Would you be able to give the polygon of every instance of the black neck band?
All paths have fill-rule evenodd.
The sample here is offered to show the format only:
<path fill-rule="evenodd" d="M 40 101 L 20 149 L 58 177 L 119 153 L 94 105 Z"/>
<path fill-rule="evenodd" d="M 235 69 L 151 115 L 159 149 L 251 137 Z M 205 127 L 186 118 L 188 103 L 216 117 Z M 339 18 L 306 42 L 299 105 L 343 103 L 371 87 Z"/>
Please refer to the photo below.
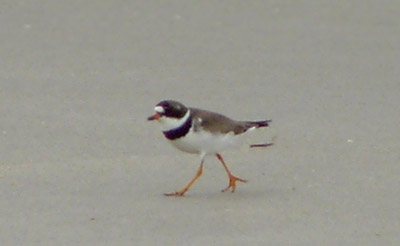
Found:
<path fill-rule="evenodd" d="M 192 119 L 190 115 L 187 120 L 186 120 L 184 124 L 178 127 L 167 131 L 163 131 L 164 136 L 170 140 L 174 140 L 184 136 L 188 133 L 192 124 Z"/>

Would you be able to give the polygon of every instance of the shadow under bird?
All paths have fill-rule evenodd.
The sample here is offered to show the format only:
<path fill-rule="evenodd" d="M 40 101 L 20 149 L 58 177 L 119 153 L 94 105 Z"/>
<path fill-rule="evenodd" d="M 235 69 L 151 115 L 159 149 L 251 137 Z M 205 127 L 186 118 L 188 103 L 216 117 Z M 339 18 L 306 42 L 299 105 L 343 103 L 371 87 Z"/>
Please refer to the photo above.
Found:
<path fill-rule="evenodd" d="M 200 109 L 184 106 L 181 102 L 170 100 L 165 100 L 158 103 L 154 108 L 155 112 L 153 116 L 147 117 L 149 121 L 155 120 L 160 123 L 164 136 L 168 139 L 171 144 L 180 150 L 185 152 L 199 154 L 200 158 L 200 166 L 196 174 L 185 187 L 178 191 L 164 194 L 167 196 L 183 196 L 197 179 L 201 176 L 204 160 L 207 155 L 215 155 L 222 164 L 228 175 L 229 179 L 229 183 L 227 187 L 221 191 L 226 191 L 230 189 L 234 192 L 236 188 L 236 182 L 245 182 L 247 181 L 235 176 L 231 173 L 220 153 L 225 150 L 238 146 L 242 143 L 244 139 L 245 134 L 257 128 L 268 127 L 271 120 L 255 121 L 239 121 L 233 120 L 221 114 Z M 273 144 L 258 144 L 252 145 L 249 147 L 265 147 Z"/>

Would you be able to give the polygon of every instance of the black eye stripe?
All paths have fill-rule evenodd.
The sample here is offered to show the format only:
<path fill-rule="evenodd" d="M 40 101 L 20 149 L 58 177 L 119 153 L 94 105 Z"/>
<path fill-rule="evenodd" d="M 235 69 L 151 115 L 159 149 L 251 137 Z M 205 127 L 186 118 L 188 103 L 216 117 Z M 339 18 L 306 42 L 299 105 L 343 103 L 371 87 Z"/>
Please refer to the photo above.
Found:
<path fill-rule="evenodd" d="M 187 110 L 187 108 L 183 105 L 180 103 L 176 101 L 164 101 L 160 102 L 156 105 L 161 107 L 165 110 L 164 111 L 163 115 L 173 118 L 181 118 L 186 114 Z"/>

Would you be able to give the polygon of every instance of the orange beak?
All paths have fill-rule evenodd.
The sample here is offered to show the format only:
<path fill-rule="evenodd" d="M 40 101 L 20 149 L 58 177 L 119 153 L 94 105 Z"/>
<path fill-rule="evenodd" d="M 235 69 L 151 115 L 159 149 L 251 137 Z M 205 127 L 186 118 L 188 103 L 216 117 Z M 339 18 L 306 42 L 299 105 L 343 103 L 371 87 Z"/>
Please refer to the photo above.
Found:
<path fill-rule="evenodd" d="M 156 120 L 157 120 L 162 116 L 160 114 L 156 112 L 155 114 L 147 118 L 149 121 Z"/>

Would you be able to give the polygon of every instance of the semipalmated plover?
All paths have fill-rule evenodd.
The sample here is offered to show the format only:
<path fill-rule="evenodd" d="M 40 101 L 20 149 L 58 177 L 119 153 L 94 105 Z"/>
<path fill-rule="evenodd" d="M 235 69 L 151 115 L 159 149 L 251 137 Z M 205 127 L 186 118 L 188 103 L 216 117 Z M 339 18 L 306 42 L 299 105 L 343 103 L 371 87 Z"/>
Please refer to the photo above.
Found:
<path fill-rule="evenodd" d="M 201 175 L 205 156 L 210 155 L 215 155 L 222 164 L 228 175 L 229 179 L 229 185 L 221 191 L 226 191 L 231 189 L 234 193 L 237 181 L 246 182 L 246 180 L 237 177 L 232 174 L 227 167 L 220 153 L 222 151 L 239 145 L 245 133 L 260 127 L 268 127 L 270 120 L 256 121 L 235 121 L 223 115 L 205 110 L 185 106 L 179 102 L 171 100 L 165 100 L 158 103 L 154 108 L 155 114 L 149 117 L 148 120 L 157 120 L 161 125 L 164 136 L 178 149 L 190 153 L 196 153 L 200 155 L 200 166 L 196 174 L 188 184 L 182 189 L 176 192 L 164 194 L 168 196 L 183 196 L 191 186 Z M 257 144 L 250 147 L 268 146 L 272 144 Z"/>

